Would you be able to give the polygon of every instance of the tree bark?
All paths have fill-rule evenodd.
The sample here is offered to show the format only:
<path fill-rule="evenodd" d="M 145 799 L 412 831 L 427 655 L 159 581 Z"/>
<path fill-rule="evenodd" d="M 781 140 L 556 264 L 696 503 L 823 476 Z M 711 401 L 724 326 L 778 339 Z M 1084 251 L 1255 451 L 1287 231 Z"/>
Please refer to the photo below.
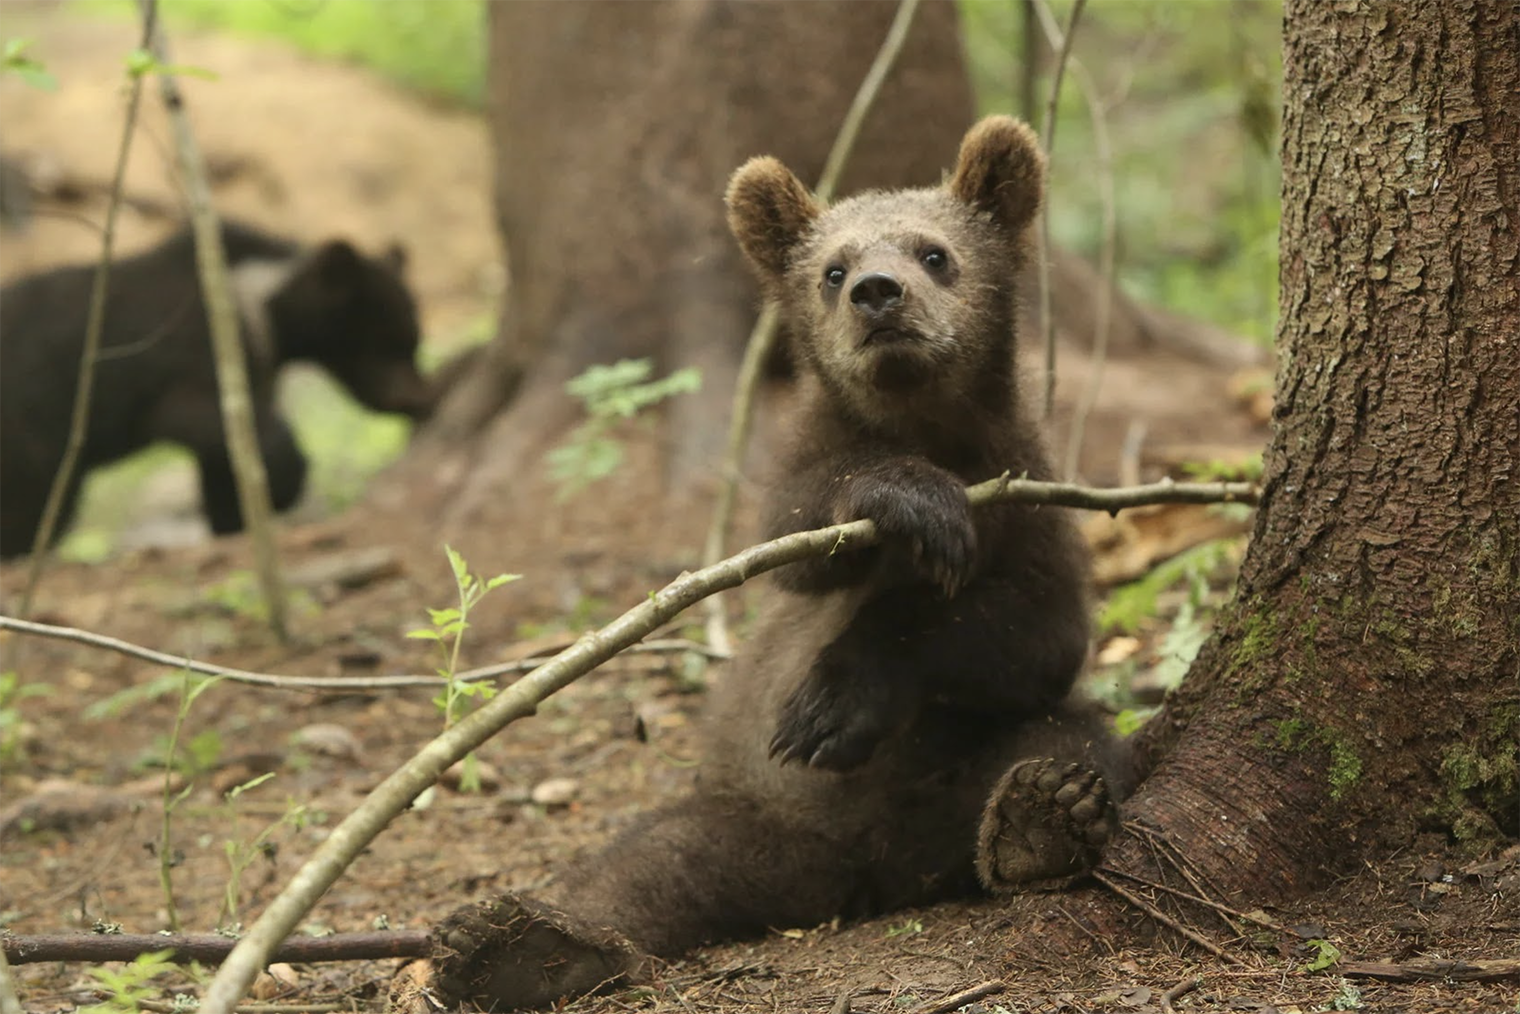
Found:
<path fill-rule="evenodd" d="M 1520 339 L 1520 7 L 1503 0 L 1289 0 L 1286 6 L 1280 352 L 1273 439 L 1267 452 L 1263 499 L 1235 598 L 1177 695 L 1140 737 L 1146 755 L 1160 761 L 1127 810 L 1127 830 L 1108 857 L 1108 868 L 1188 888 L 1179 869 L 1221 894 L 1265 900 L 1312 886 L 1324 876 L 1408 843 L 1418 830 L 1436 830 L 1480 845 L 1517 830 L 1520 721 Z"/>

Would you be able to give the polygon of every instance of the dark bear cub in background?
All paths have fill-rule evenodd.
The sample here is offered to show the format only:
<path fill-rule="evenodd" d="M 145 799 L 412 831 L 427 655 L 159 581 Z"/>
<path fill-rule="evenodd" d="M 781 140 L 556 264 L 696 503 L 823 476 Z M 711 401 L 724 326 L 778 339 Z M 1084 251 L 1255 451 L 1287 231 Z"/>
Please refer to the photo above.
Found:
<path fill-rule="evenodd" d="M 734 174 L 728 194 L 731 228 L 796 334 L 803 407 L 767 506 L 773 536 L 868 517 L 883 535 L 877 547 L 839 551 L 779 570 L 768 607 L 741 656 L 714 690 L 700 780 L 692 796 L 642 818 L 604 852 L 574 864 L 541 903 L 512 894 L 459 910 L 438 927 L 433 985 L 446 997 L 498 1010 L 539 1005 L 637 971 L 644 955 L 670 956 L 704 942 L 889 910 L 973 892 L 1066 879 L 1090 869 L 1116 824 L 1114 802 L 1129 786 L 1101 720 L 1067 698 L 1088 650 L 1087 562 L 1083 545 L 1065 510 L 1007 504 L 971 511 L 963 486 L 1010 471 L 1044 479 L 1050 472 L 1037 430 L 1020 410 L 1014 370 L 1015 276 L 1026 256 L 1025 233 L 1042 200 L 1044 161 L 1027 126 L 1003 116 L 982 121 L 966 136 L 953 175 L 942 188 L 868 193 L 824 209 L 778 160 L 754 159 Z"/>
<path fill-rule="evenodd" d="M 295 503 L 305 482 L 306 460 L 275 404 L 275 375 L 285 363 L 304 359 L 323 366 L 368 408 L 421 418 L 430 406 L 430 393 L 414 362 L 420 335 L 414 302 L 401 276 L 405 256 L 397 247 L 380 258 L 365 257 L 346 241 L 334 240 L 310 250 L 229 221 L 222 230 L 249 371 L 259 444 L 277 511 Z M 204 512 L 216 534 L 238 531 L 243 524 L 225 443 L 205 305 L 196 270 L 193 238 L 187 228 L 154 249 L 113 264 L 87 431 L 79 467 L 62 509 L 59 532 L 67 529 L 84 475 L 160 440 L 181 444 L 198 458 Z M 67 440 L 95 268 L 83 265 L 52 270 L 16 281 L 0 291 L 0 558 L 29 553 Z"/>

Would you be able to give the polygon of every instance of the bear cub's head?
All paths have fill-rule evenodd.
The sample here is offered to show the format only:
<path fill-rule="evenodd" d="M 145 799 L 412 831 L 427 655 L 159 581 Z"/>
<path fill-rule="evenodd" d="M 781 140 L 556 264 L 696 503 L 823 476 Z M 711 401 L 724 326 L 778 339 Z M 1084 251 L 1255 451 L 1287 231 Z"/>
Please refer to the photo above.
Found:
<path fill-rule="evenodd" d="M 831 393 L 868 422 L 888 422 L 919 411 L 931 414 L 983 391 L 991 398 L 1011 396 L 1014 330 L 1013 278 L 1024 257 L 1024 234 L 1040 206 L 1046 165 L 1032 130 L 1011 117 L 995 116 L 981 120 L 965 135 L 954 171 L 938 188 L 865 193 L 825 208 L 778 159 L 754 158 L 734 172 L 726 196 L 730 227 L 770 296 L 780 302 L 800 345 L 798 355 Z"/>

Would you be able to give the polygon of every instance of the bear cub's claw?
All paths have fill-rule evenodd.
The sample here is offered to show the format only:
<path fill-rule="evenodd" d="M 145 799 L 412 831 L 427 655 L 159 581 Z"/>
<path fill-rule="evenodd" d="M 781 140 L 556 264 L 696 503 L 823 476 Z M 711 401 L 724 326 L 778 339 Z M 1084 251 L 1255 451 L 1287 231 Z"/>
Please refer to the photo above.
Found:
<path fill-rule="evenodd" d="M 866 762 L 880 743 L 901 726 L 905 711 L 901 689 L 885 674 L 878 680 L 861 679 L 846 666 L 841 672 L 831 663 L 827 648 L 808 674 L 781 706 L 775 733 L 769 745 L 769 756 L 784 764 L 795 760 L 811 767 L 837 771 L 850 771 Z"/>
<path fill-rule="evenodd" d="M 1118 825 L 1117 811 L 1102 775 L 1083 764 L 1040 758 L 1017 762 L 1000 779 L 985 807 L 977 848 L 977 872 L 985 887 L 996 893 L 1062 887 L 1095 868 Z"/>
<path fill-rule="evenodd" d="M 855 487 L 842 519 L 867 518 L 873 521 L 888 548 L 895 542 L 905 548 L 913 569 L 951 598 L 970 580 L 976 559 L 977 537 L 972 512 L 962 483 L 948 472 L 928 464 L 909 465 L 898 463 Z"/>

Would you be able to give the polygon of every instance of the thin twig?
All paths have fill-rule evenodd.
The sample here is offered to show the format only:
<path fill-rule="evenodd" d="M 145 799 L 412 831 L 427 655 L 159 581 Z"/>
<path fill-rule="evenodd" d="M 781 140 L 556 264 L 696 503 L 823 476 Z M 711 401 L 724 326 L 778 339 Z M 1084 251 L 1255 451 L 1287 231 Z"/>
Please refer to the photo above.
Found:
<path fill-rule="evenodd" d="M 436 675 L 397 675 L 373 677 L 308 677 L 261 673 L 217 665 L 144 647 L 120 639 L 75 628 L 41 623 L 0 615 L 0 630 L 11 630 L 24 634 L 77 643 L 114 652 L 171 668 L 255 686 L 289 690 L 315 690 L 352 691 L 418 688 L 437 689 L 450 681 Z M 455 682 L 478 682 L 516 673 L 530 671 L 554 656 L 540 653 L 527 658 L 463 671 L 456 675 Z M 653 653 L 658 654 L 696 652 L 716 661 L 730 657 L 697 642 L 683 639 L 663 639 L 643 642 L 626 649 L 629 654 Z"/>
<path fill-rule="evenodd" d="M 1051 303 L 1050 268 L 1050 213 L 1048 199 L 1041 214 L 1039 273 L 1041 320 L 1046 363 L 1044 417 L 1048 419 L 1053 413 L 1056 370 L 1055 332 Z M 1065 31 L 1058 48 L 1041 131 L 1041 145 L 1048 160 L 1052 161 L 1056 119 L 1056 109 L 1066 66 L 1073 43 L 1075 29 L 1087 0 L 1074 0 Z"/>
<path fill-rule="evenodd" d="M 74 482 L 88 427 L 95 370 L 102 336 L 118 213 L 123 201 L 124 185 L 132 141 L 135 135 L 142 90 L 142 74 L 132 73 L 130 79 L 122 132 L 101 235 L 101 256 L 95 272 L 68 436 L 63 456 L 50 488 L 39 527 L 34 536 L 26 583 L 18 607 L 20 615 L 28 615 L 60 517 L 67 491 Z M 145 14 L 142 46 L 147 47 L 155 26 L 154 12 L 150 8 Z"/>
<path fill-rule="evenodd" d="M 753 546 L 723 561 L 682 576 L 602 628 L 584 635 L 572 646 L 510 686 L 436 738 L 377 786 L 328 836 L 238 943 L 212 982 L 200 1009 L 207 1014 L 228 1014 L 276 948 L 370 842 L 448 768 L 513 721 L 534 713 L 540 702 L 638 641 L 698 601 L 787 563 L 874 544 L 877 538 L 873 522 L 862 520 L 796 534 Z M 1091 506 L 1110 511 L 1135 504 L 1137 492 L 1174 500 L 1181 495 L 1254 499 L 1254 488 L 1246 484 L 1156 484 L 1130 491 L 1081 489 L 1072 485 L 1014 480 L 1005 475 L 968 488 L 967 499 L 974 506 L 1017 498 L 1024 502 Z"/>
<path fill-rule="evenodd" d="M 1232 917 L 1272 930 L 1279 930 L 1283 928 L 1274 921 L 1243 912 L 1200 895 L 1150 880 L 1123 870 L 1111 869 L 1106 872 L 1116 873 L 1149 888 L 1171 894 L 1175 897 L 1211 908 L 1218 912 L 1228 920 Z M 1240 934 L 1240 928 L 1232 924 L 1231 928 Z"/>
<path fill-rule="evenodd" d="M 1006 989 L 1006 984 L 998 980 L 991 980 L 930 1002 L 914 1010 L 912 1014 L 944 1014 L 989 996 L 1000 994 Z"/>
<path fill-rule="evenodd" d="M 219 963 L 231 952 L 237 940 L 217 934 L 106 934 L 84 933 L 23 935 L 7 933 L 0 937 L 0 953 L 13 964 L 53 962 L 99 962 L 130 961 L 143 954 L 171 950 L 170 961 L 177 963 Z M 295 936 L 284 941 L 271 956 L 270 961 L 303 963 L 428 956 L 430 932 L 423 930 L 391 930 L 367 932 L 337 933 L 319 937 Z"/>
<path fill-rule="evenodd" d="M 1163 994 L 1161 998 L 1161 1009 L 1164 1014 L 1175 1014 L 1174 1002 L 1183 996 L 1199 988 L 1202 981 L 1201 977 L 1196 976 L 1183 980 Z"/>
<path fill-rule="evenodd" d="M 736 501 L 744 451 L 748 445 L 753 418 L 755 396 L 779 326 L 779 310 L 773 302 L 766 303 L 746 343 L 731 409 L 730 428 L 717 498 L 704 546 L 703 563 L 707 567 L 722 559 Z M 837 134 L 814 193 L 822 204 L 831 201 L 861 128 L 908 35 L 919 0 L 900 0 L 896 15 L 871 66 L 860 85 Z M 732 650 L 721 596 L 712 596 L 705 605 L 707 641 L 720 651 Z"/>
<path fill-rule="evenodd" d="M 356 1005 L 339 1003 L 306 1004 L 255 1004 L 239 1005 L 234 1008 L 235 1014 L 330 1014 L 334 1012 L 354 1010 Z M 180 1006 L 167 1002 L 138 999 L 134 1001 L 140 1009 L 158 1014 L 176 1014 L 184 1009 Z"/>
<path fill-rule="evenodd" d="M 245 359 L 246 353 L 239 335 L 238 312 L 233 302 L 219 221 L 212 204 L 203 158 L 190 125 L 183 96 L 174 75 L 167 70 L 169 59 L 166 35 L 154 16 L 155 0 L 138 0 L 144 19 L 148 47 L 156 62 L 160 93 L 175 136 L 179 170 L 189 203 L 198 272 L 208 314 L 227 450 L 236 487 L 243 526 L 250 535 L 260 586 L 272 630 L 281 643 L 289 642 L 285 591 L 274 534 L 268 479 L 258 441 Z"/>
<path fill-rule="evenodd" d="M 1162 912 L 1153 905 L 1131 892 L 1115 883 L 1101 872 L 1093 872 L 1093 878 L 1123 899 L 1136 906 L 1156 920 L 1169 927 L 1189 940 L 1230 964 L 1242 964 L 1240 960 L 1231 955 L 1219 945 L 1196 931 L 1189 928 Z"/>
<path fill-rule="evenodd" d="M 1112 307 L 1116 287 L 1117 209 L 1111 140 L 1107 120 L 1108 110 L 1100 100 L 1096 83 L 1081 61 L 1073 56 L 1070 60 L 1070 70 L 1084 99 L 1092 126 L 1096 160 L 1096 170 L 1102 201 L 1102 242 L 1098 270 L 1101 281 L 1095 313 L 1093 344 L 1091 348 L 1092 368 L 1070 425 L 1066 453 L 1062 474 L 1068 481 L 1076 477 L 1083 446 L 1086 422 L 1096 405 L 1101 389 L 1103 373 L 1111 335 Z M 1052 48 L 1056 48 L 1059 30 L 1046 2 L 1041 0 L 1033 5 Z"/>

